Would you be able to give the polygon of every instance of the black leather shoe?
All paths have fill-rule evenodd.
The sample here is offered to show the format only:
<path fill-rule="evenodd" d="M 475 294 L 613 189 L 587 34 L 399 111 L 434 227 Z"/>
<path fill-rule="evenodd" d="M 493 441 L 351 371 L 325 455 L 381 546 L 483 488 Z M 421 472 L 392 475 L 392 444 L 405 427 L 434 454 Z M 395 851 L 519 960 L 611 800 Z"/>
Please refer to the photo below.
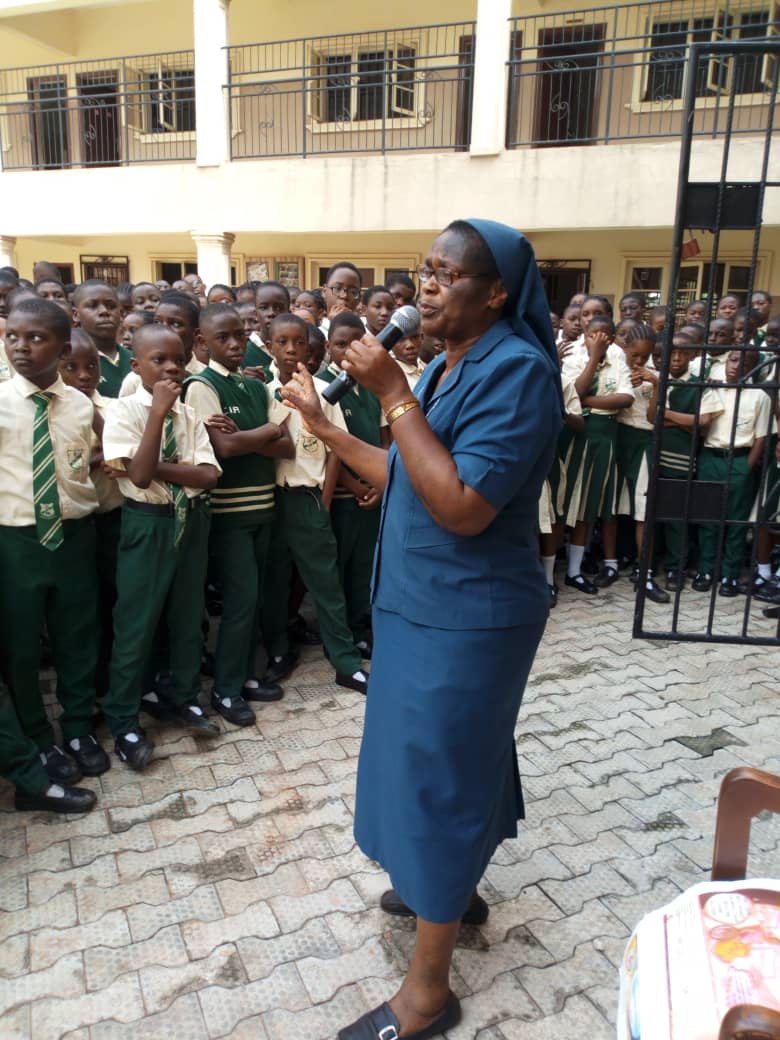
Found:
<path fill-rule="evenodd" d="M 93 735 L 89 734 L 78 739 L 77 747 L 73 747 L 71 742 L 66 743 L 64 750 L 75 760 L 84 776 L 99 776 L 110 769 L 110 759 Z"/>
<path fill-rule="evenodd" d="M 338 1040 L 401 1040 L 401 1025 L 388 1003 L 384 1003 L 338 1032 Z M 405 1035 L 403 1040 L 431 1040 L 456 1026 L 461 1018 L 461 1007 L 458 999 L 451 991 L 444 1008 L 439 1016 L 428 1027 Z"/>
<path fill-rule="evenodd" d="M 582 573 L 574 577 L 566 576 L 565 581 L 566 585 L 586 594 L 591 595 L 598 593 L 598 588 L 587 578 Z"/>
<path fill-rule="evenodd" d="M 548 586 L 550 597 L 550 609 L 551 609 L 557 606 L 558 597 L 559 589 L 556 583 Z"/>
<path fill-rule="evenodd" d="M 242 691 L 242 696 L 245 701 L 266 702 L 274 702 L 282 699 L 284 695 L 284 691 L 278 684 L 264 681 L 263 679 L 251 678 L 245 681 Z"/>
<path fill-rule="evenodd" d="M 200 705 L 195 701 L 174 707 L 174 720 L 180 727 L 192 735 L 198 737 L 216 737 L 221 733 L 220 728 L 208 719 Z"/>
<path fill-rule="evenodd" d="M 667 573 L 665 587 L 667 591 L 673 592 L 682 591 L 685 587 L 685 577 L 676 571 L 672 570 L 668 570 Z"/>
<path fill-rule="evenodd" d="M 371 643 L 365 640 L 360 640 L 355 643 L 355 648 L 360 653 L 362 660 L 371 660 L 373 648 Z"/>
<path fill-rule="evenodd" d="M 465 924 L 479 926 L 485 923 L 489 915 L 489 906 L 479 894 L 475 892 L 467 909 L 460 920 Z M 383 893 L 380 899 L 380 906 L 387 913 L 395 916 L 410 917 L 416 917 L 415 913 L 408 905 L 403 902 L 398 894 L 393 888 Z"/>
<path fill-rule="evenodd" d="M 273 683 L 281 681 L 290 676 L 296 667 L 299 661 L 299 655 L 295 652 L 290 651 L 281 657 L 270 657 L 267 664 L 266 671 L 262 678 L 263 683 Z"/>
<path fill-rule="evenodd" d="M 712 584 L 712 578 L 710 574 L 706 573 L 705 574 L 697 573 L 692 583 L 692 590 L 699 592 L 709 592 Z"/>
<path fill-rule="evenodd" d="M 635 565 L 632 569 L 629 578 L 630 582 L 635 585 L 638 583 L 639 579 L 640 569 L 638 565 Z"/>
<path fill-rule="evenodd" d="M 351 675 L 336 673 L 335 681 L 337 685 L 346 688 L 351 689 L 365 696 L 368 688 L 368 675 L 360 669 L 356 674 L 357 678 Z"/>
<path fill-rule="evenodd" d="M 659 585 L 655 581 L 651 579 L 645 589 L 645 596 L 653 602 L 658 603 L 667 603 L 670 601 L 670 597 L 668 593 L 661 589 Z"/>
<path fill-rule="evenodd" d="M 731 578 L 725 577 L 720 580 L 718 592 L 720 596 L 729 597 L 736 597 L 739 593 L 737 578 Z"/>
<path fill-rule="evenodd" d="M 597 588 L 604 588 L 610 586 L 619 579 L 619 572 L 614 567 L 604 565 L 593 581 Z"/>
<path fill-rule="evenodd" d="M 84 788 L 63 786 L 63 797 L 57 797 L 47 794 L 48 789 L 42 792 L 34 793 L 26 792 L 17 788 L 15 795 L 15 808 L 20 811 L 47 811 L 59 813 L 86 813 L 96 805 L 97 797 L 93 791 Z"/>
<path fill-rule="evenodd" d="M 53 745 L 41 753 L 41 760 L 48 775 L 52 782 L 65 786 L 72 785 L 78 782 L 82 775 L 81 769 L 76 761 L 66 755 L 58 745 Z"/>
<path fill-rule="evenodd" d="M 142 696 L 140 706 L 142 710 L 154 718 L 160 721 L 169 722 L 173 720 L 174 716 L 174 711 L 172 703 L 166 698 L 155 692 L 150 692 Z"/>
<path fill-rule="evenodd" d="M 768 618 L 772 619 L 776 619 L 780 618 L 780 605 L 769 607 L 762 610 L 763 615 Z"/>
<path fill-rule="evenodd" d="M 146 767 L 153 753 L 155 747 L 154 743 L 146 738 L 141 729 L 118 737 L 115 742 L 115 752 L 122 762 L 126 763 L 133 769 L 140 772 Z M 134 736 L 138 738 L 135 742 L 127 738 Z"/>
<path fill-rule="evenodd" d="M 255 713 L 243 697 L 223 698 L 216 691 L 212 691 L 211 698 L 211 705 L 220 715 L 233 725 L 242 726 L 250 726 L 255 724 L 256 720 Z"/>
<path fill-rule="evenodd" d="M 776 604 L 780 602 L 780 591 L 776 577 L 766 579 L 758 575 L 739 590 L 750 594 L 752 598 L 763 602 L 767 602 Z"/>

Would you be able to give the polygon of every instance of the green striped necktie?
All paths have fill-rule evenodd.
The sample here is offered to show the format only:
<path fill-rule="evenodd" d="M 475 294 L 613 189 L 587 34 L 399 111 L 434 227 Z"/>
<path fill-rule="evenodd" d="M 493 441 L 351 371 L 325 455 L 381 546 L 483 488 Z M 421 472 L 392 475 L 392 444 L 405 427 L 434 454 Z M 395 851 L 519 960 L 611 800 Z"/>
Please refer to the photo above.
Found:
<path fill-rule="evenodd" d="M 46 392 L 39 392 L 31 395 L 36 407 L 33 430 L 33 491 L 37 533 L 40 544 L 47 549 L 54 552 L 64 541 L 54 455 L 49 425 L 49 406 L 54 394 Z"/>
<path fill-rule="evenodd" d="M 186 526 L 188 507 L 187 496 L 182 486 L 169 482 L 168 487 L 173 501 L 175 522 L 174 529 L 174 546 L 178 547 Z M 170 412 L 165 416 L 163 432 L 163 444 L 162 448 L 163 460 L 169 462 L 178 462 L 178 452 L 175 435 L 172 415 Z"/>

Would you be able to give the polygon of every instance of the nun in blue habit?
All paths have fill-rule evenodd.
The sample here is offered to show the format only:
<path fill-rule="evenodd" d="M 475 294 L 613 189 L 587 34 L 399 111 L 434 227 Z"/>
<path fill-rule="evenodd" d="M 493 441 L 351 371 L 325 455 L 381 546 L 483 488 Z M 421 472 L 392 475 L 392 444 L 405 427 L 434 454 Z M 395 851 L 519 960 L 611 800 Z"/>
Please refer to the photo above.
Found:
<path fill-rule="evenodd" d="M 357 781 L 355 835 L 360 848 L 387 871 L 394 887 L 381 898 L 388 913 L 418 916 L 416 949 L 405 981 L 392 999 L 338 1032 L 340 1040 L 424 1040 L 456 1025 L 461 1007 L 449 988 L 450 961 L 461 919 L 481 924 L 489 911 L 475 889 L 499 843 L 515 835 L 524 809 L 513 734 L 527 678 L 547 619 L 549 598 L 537 543 L 538 502 L 563 418 L 560 372 L 546 300 L 532 248 L 522 234 L 495 221 L 473 220 L 454 222 L 435 241 L 421 271 L 419 306 L 425 334 L 445 341 L 445 351 L 430 364 L 411 395 L 398 368 L 370 335 L 350 349 L 344 367 L 381 401 L 395 437 L 389 455 L 360 444 L 319 416 L 303 372 L 283 396 L 302 412 L 310 428 L 371 485 L 385 489 L 373 581 L 373 655 Z"/>

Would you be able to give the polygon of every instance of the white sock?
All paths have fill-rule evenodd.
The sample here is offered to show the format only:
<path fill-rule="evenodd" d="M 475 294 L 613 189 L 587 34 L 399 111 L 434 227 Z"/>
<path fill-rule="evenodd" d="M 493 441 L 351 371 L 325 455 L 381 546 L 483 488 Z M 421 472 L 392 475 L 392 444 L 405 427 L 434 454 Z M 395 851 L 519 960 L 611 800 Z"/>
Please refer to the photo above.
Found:
<path fill-rule="evenodd" d="M 244 687 L 248 689 L 253 690 L 259 689 L 259 684 L 258 680 L 254 678 L 250 678 L 245 681 Z"/>
<path fill-rule="evenodd" d="M 352 677 L 354 680 L 365 681 L 367 678 L 364 672 L 360 669 L 353 673 Z"/>
<path fill-rule="evenodd" d="M 75 738 L 71 740 L 70 739 L 69 744 L 70 748 L 75 751 L 79 751 L 80 747 L 80 738 Z"/>
<path fill-rule="evenodd" d="M 574 578 L 581 574 L 581 565 L 585 550 L 584 546 L 570 544 L 568 550 L 567 577 Z"/>
<path fill-rule="evenodd" d="M 157 693 L 153 691 L 149 691 L 143 695 L 142 699 L 154 703 L 158 703 L 159 699 Z"/>
<path fill-rule="evenodd" d="M 548 585 L 551 586 L 554 584 L 554 570 L 556 559 L 556 555 L 550 556 L 542 556 L 541 559 L 546 575 Z"/>
<path fill-rule="evenodd" d="M 651 577 L 648 577 L 645 586 L 647 590 L 652 590 L 653 586 L 653 581 Z"/>
<path fill-rule="evenodd" d="M 618 563 L 617 559 L 605 559 L 604 563 L 605 567 L 611 568 L 614 570 L 618 570 L 617 563 Z"/>
<path fill-rule="evenodd" d="M 44 793 L 46 797 L 57 798 L 63 798 L 65 794 L 64 788 L 58 784 L 51 784 Z"/>
<path fill-rule="evenodd" d="M 133 744 L 139 741 L 140 738 L 138 734 L 133 732 L 129 732 L 124 735 L 124 739 Z"/>
<path fill-rule="evenodd" d="M 759 563 L 757 566 L 758 574 L 762 579 L 769 580 L 772 576 L 772 572 L 770 563 Z"/>

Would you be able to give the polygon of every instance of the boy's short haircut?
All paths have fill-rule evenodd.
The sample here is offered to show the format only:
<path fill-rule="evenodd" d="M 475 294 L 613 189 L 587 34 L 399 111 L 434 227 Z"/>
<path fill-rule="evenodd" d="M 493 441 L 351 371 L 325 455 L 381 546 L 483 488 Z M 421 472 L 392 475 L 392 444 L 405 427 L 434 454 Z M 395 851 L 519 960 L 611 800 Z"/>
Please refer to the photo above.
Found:
<path fill-rule="evenodd" d="M 589 333 L 595 325 L 604 328 L 610 336 L 615 336 L 615 325 L 611 317 L 608 317 L 604 315 L 596 315 L 591 320 L 588 327 Z"/>
<path fill-rule="evenodd" d="M 236 293 L 249 290 L 255 292 L 259 286 L 262 283 L 256 280 L 251 280 L 243 283 L 236 288 Z"/>
<path fill-rule="evenodd" d="M 570 304 L 565 307 L 562 313 L 562 318 L 566 318 L 569 313 L 576 311 L 578 315 L 581 311 L 581 305 L 576 304 L 572 305 Z"/>
<path fill-rule="evenodd" d="M 34 288 L 30 288 L 24 285 L 18 284 L 8 292 L 6 299 L 6 307 L 9 313 L 12 308 L 19 302 L 24 299 L 31 299 L 40 296 Z"/>
<path fill-rule="evenodd" d="M 682 329 L 674 332 L 673 337 L 673 346 L 677 345 L 677 340 L 684 341 L 679 345 L 686 346 L 696 347 L 697 345 L 693 337 Z"/>
<path fill-rule="evenodd" d="M 56 285 L 64 290 L 64 285 L 60 279 L 52 277 L 43 277 L 34 282 L 34 288 L 37 292 L 41 286 L 49 284 Z"/>
<path fill-rule="evenodd" d="M 5 274 L 10 275 L 13 279 L 18 281 L 19 277 L 19 273 L 17 269 L 9 265 L 7 265 L 0 268 L 0 274 L 5 275 Z"/>
<path fill-rule="evenodd" d="M 207 298 L 215 290 L 222 290 L 228 292 L 234 302 L 236 299 L 236 293 L 231 286 L 221 283 L 215 283 L 208 289 Z"/>
<path fill-rule="evenodd" d="M 620 299 L 619 304 L 623 304 L 626 300 L 633 299 L 637 301 L 644 308 L 644 298 L 642 294 L 636 291 L 630 291 L 623 295 Z"/>
<path fill-rule="evenodd" d="M 416 296 L 417 288 L 413 280 L 409 275 L 400 272 L 392 275 L 387 279 L 387 290 L 391 289 L 394 285 L 402 285 L 412 290 Z"/>
<path fill-rule="evenodd" d="M 72 348 L 82 346 L 91 347 L 97 351 L 97 347 L 94 340 L 91 335 L 78 325 L 71 330 L 70 339 Z"/>
<path fill-rule="evenodd" d="M 283 313 L 275 317 L 271 322 L 269 328 L 269 333 L 272 339 L 276 328 L 283 325 L 296 325 L 306 334 L 309 327 L 309 324 L 299 317 L 291 313 Z"/>
<path fill-rule="evenodd" d="M 608 317 L 612 318 L 614 313 L 613 307 L 609 300 L 605 296 L 598 294 L 588 294 L 582 304 L 582 309 L 589 300 L 595 300 L 602 304 Z"/>
<path fill-rule="evenodd" d="M 99 288 L 107 288 L 117 297 L 116 289 L 106 281 L 101 279 L 89 279 L 77 285 L 74 291 L 74 297 L 73 301 L 74 305 L 78 305 L 79 301 L 88 290 Z"/>
<path fill-rule="evenodd" d="M 0 271 L 0 281 L 4 284 L 11 284 L 15 286 L 19 284 L 19 280 L 18 276 L 12 273 L 13 269 L 9 268 L 2 268 Z"/>
<path fill-rule="evenodd" d="M 133 284 L 132 289 L 133 291 L 141 286 L 149 286 L 153 288 L 157 288 L 157 286 L 152 282 L 148 280 L 141 280 Z"/>
<path fill-rule="evenodd" d="M 41 298 L 37 296 L 21 300 L 13 306 L 13 312 L 34 316 L 44 321 L 61 340 L 69 342 L 71 334 L 71 326 L 69 317 L 61 306 L 48 299 Z"/>
<path fill-rule="evenodd" d="M 199 312 L 199 318 L 201 331 L 212 322 L 222 316 L 227 314 L 231 314 L 238 318 L 239 316 L 236 305 L 223 301 L 208 305 Z"/>
<path fill-rule="evenodd" d="M 252 308 L 253 313 L 256 313 L 256 305 L 252 302 L 248 300 L 241 302 L 237 302 L 231 305 L 240 313 L 242 308 Z"/>
<path fill-rule="evenodd" d="M 160 303 L 170 304 L 178 307 L 188 315 L 191 327 L 197 330 L 202 314 L 200 307 L 189 294 L 181 291 L 171 289 L 169 290 L 163 290 L 160 295 Z"/>
<path fill-rule="evenodd" d="M 130 312 L 135 318 L 140 318 L 142 325 L 149 325 L 155 323 L 155 317 L 153 312 L 145 309 L 141 310 L 134 310 Z"/>
<path fill-rule="evenodd" d="M 341 312 L 334 317 L 330 322 L 328 339 L 330 339 L 337 329 L 343 327 L 348 327 L 360 332 L 360 338 L 365 334 L 366 330 L 365 326 L 359 317 L 352 312 Z"/>
<path fill-rule="evenodd" d="M 309 346 L 318 346 L 325 350 L 327 341 L 326 337 L 323 331 L 316 326 L 307 323 L 307 331 Z"/>
<path fill-rule="evenodd" d="M 383 293 L 391 295 L 389 288 L 385 285 L 374 285 L 363 291 L 362 298 L 362 304 L 367 305 L 374 296 Z"/>
<path fill-rule="evenodd" d="M 132 283 L 127 282 L 118 284 L 116 287 L 116 292 L 118 297 L 121 298 L 130 296 L 134 287 Z"/>
<path fill-rule="evenodd" d="M 134 333 L 133 340 L 133 353 L 137 355 L 140 350 L 144 349 L 147 345 L 146 341 L 148 340 L 150 349 L 153 345 L 156 338 L 161 335 L 175 336 L 178 341 L 179 339 L 178 335 L 169 328 L 157 322 L 153 321 L 151 323 L 145 324 Z"/>
<path fill-rule="evenodd" d="M 266 281 L 257 283 L 256 293 L 262 288 L 271 287 L 276 288 L 282 291 L 286 296 L 288 308 L 290 304 L 290 296 L 288 287 L 282 283 L 277 281 Z"/>
<path fill-rule="evenodd" d="M 352 262 L 344 260 L 346 261 L 340 261 L 332 265 L 328 270 L 326 274 L 325 281 L 326 287 L 335 272 L 342 269 L 347 269 L 352 271 L 357 276 L 359 285 L 362 287 L 362 277 L 357 267 Z"/>
<path fill-rule="evenodd" d="M 749 320 L 753 324 L 757 326 L 761 324 L 761 317 L 759 313 L 750 307 L 742 307 L 736 312 L 735 317 Z"/>
<path fill-rule="evenodd" d="M 704 344 L 707 338 L 707 331 L 704 326 L 699 323 L 690 321 L 683 324 L 678 331 L 688 336 L 693 343 L 697 343 Z"/>

